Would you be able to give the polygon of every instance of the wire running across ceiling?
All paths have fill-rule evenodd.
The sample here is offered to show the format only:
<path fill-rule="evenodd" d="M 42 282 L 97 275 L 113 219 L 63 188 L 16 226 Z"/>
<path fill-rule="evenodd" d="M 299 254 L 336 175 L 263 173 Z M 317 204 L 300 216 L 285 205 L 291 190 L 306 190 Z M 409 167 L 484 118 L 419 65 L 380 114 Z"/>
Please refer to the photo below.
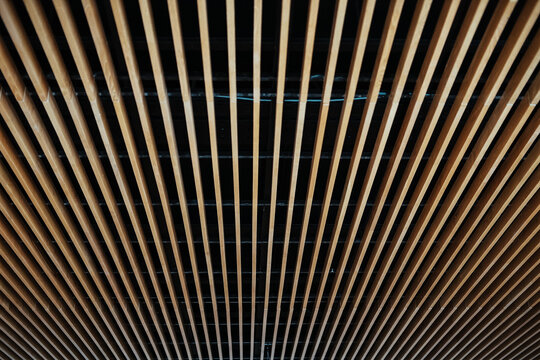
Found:
<path fill-rule="evenodd" d="M 388 0 L 235 1 L 0 0 L 0 359 L 540 359 L 540 169 L 540 117 L 536 108 L 540 95 L 540 35 L 538 28 L 539 0 Z"/>

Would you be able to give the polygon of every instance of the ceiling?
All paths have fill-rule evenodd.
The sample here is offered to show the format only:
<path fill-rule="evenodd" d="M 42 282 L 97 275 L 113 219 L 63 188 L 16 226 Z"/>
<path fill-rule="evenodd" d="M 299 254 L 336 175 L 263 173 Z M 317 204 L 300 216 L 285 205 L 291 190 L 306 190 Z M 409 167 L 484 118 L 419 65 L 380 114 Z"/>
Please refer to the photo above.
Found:
<path fill-rule="evenodd" d="M 540 36 L 538 29 L 540 2 L 533 0 L 432 1 L 428 0 L 137 1 L 108 0 L 2 0 L 0 12 L 0 359 L 457 359 L 540 359 L 540 190 L 540 118 L 536 106 L 540 97 Z"/>

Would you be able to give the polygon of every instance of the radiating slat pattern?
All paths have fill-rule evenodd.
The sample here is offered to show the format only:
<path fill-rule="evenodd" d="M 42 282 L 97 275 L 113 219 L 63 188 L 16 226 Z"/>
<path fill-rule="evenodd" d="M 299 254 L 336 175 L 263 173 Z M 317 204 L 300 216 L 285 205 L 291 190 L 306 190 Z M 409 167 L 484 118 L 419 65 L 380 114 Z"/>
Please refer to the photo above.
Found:
<path fill-rule="evenodd" d="M 0 359 L 540 359 L 540 118 L 536 106 L 540 98 L 540 63 L 539 2 L 534 0 L 321 0 L 243 1 L 1 0 L 0 15 Z"/>

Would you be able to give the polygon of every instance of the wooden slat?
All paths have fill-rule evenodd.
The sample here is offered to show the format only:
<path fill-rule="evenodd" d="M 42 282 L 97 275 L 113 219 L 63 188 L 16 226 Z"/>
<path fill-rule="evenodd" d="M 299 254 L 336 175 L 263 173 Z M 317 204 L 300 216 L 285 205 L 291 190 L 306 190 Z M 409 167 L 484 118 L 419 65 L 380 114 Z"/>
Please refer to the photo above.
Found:
<path fill-rule="evenodd" d="M 220 246 L 220 258 L 223 280 L 227 324 L 227 332 L 229 355 L 229 359 L 232 360 L 233 355 L 232 351 L 232 335 L 230 313 L 230 304 L 226 257 L 224 239 L 223 215 L 221 189 L 216 132 L 214 98 L 212 68 L 210 50 L 210 44 L 208 20 L 206 5 L 206 0 L 198 0 L 197 5 L 202 57 L 207 114 L 209 126 L 209 133 L 212 161 L 213 178 L 218 224 L 218 231 Z M 217 312 L 214 316 L 218 341 L 218 350 L 220 359 L 222 359 L 221 350 L 219 325 Z M 198 196 L 202 199 L 202 191 Z"/>
<path fill-rule="evenodd" d="M 250 340 L 250 360 L 254 360 L 255 350 L 255 327 L 257 302 L 256 298 L 257 294 L 257 263 L 258 229 L 258 209 L 259 187 L 259 176 L 260 128 L 260 93 L 261 71 L 261 54 L 262 32 L 262 22 L 263 0 L 255 0 L 253 8 L 253 48 L 252 59 L 253 105 L 252 138 L 252 186 L 251 191 L 252 195 L 251 218 L 251 237 L 252 241 L 251 248 L 251 315 Z"/>
<path fill-rule="evenodd" d="M 280 24 L 280 29 L 277 85 L 274 134 L 273 170 L 278 168 L 279 162 L 279 152 L 280 150 L 283 114 L 285 81 L 287 58 L 291 1 L 285 0 L 282 5 Z M 283 251 L 280 272 L 280 276 L 276 307 L 276 312 L 270 357 L 273 360 L 274 358 L 279 327 L 279 323 L 281 312 L 281 303 L 283 298 L 285 275 L 287 264 L 290 236 L 289 226 L 285 233 Z M 275 214 L 271 214 L 271 221 L 274 221 Z M 274 186 L 277 186 L 277 181 L 275 181 L 276 185 L 272 184 L 274 191 Z M 272 193 L 273 199 L 275 198 L 274 192 Z M 274 210 L 275 212 L 275 205 L 272 205 Z"/>
<path fill-rule="evenodd" d="M 242 271 L 241 221 L 240 214 L 240 197 L 238 141 L 237 89 L 236 80 L 236 56 L 235 5 L 234 0 L 227 0 L 226 4 L 227 18 L 227 47 L 228 63 L 229 85 L 230 109 L 231 139 L 234 195 L 234 217 L 236 248 L 237 295 L 238 303 L 238 330 L 239 354 L 241 359 L 243 359 L 243 312 Z"/>

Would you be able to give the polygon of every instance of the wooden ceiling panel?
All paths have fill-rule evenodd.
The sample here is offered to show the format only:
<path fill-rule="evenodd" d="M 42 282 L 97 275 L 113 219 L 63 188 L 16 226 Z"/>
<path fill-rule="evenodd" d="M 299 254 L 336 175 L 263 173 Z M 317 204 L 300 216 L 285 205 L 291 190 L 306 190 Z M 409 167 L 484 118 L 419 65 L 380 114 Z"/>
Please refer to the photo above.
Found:
<path fill-rule="evenodd" d="M 539 359 L 540 221 L 540 118 L 536 106 L 540 97 L 540 36 L 538 29 L 540 2 L 533 0 L 378 0 L 187 1 L 57 0 L 1 0 L 0 9 L 0 359 L 462 359 Z"/>

